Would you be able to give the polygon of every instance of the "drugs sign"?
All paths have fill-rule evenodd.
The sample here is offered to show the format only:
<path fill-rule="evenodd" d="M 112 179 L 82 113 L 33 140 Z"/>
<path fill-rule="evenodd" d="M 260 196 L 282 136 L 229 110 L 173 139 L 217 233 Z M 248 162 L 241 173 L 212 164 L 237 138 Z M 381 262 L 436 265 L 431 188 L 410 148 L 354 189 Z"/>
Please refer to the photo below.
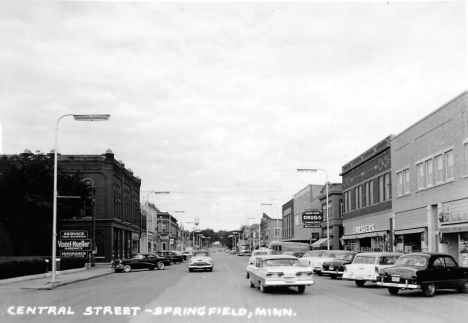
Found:
<path fill-rule="evenodd" d="M 322 222 L 323 222 L 323 212 L 320 210 L 306 210 L 302 212 L 302 222 L 305 224 L 318 224 Z"/>

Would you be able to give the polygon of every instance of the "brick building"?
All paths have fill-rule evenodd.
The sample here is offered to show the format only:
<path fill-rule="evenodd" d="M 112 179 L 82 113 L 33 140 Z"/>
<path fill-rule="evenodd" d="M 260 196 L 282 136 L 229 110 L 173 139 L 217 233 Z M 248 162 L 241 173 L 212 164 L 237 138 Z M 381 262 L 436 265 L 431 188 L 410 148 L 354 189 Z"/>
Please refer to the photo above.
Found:
<path fill-rule="evenodd" d="M 260 224 L 260 233 L 261 237 L 262 245 L 268 245 L 272 241 L 277 241 L 281 240 L 281 235 L 282 219 L 274 219 L 268 216 L 267 214 L 263 213 Z"/>
<path fill-rule="evenodd" d="M 344 199 L 344 209 L 343 218 L 344 234 L 342 238 L 342 243 L 346 249 L 361 251 L 391 251 L 392 238 L 391 234 L 392 202 L 392 178 L 391 174 L 392 162 L 391 145 L 393 136 L 390 135 L 342 167 L 342 187 Z"/>
<path fill-rule="evenodd" d="M 392 190 L 393 202 L 395 246 L 396 251 L 411 252 L 422 250 L 446 252 L 455 257 L 463 266 L 468 266 L 468 103 L 468 95 L 466 91 L 423 118 L 393 138 L 391 148 L 393 160 L 392 178 L 396 180 Z"/>
<path fill-rule="evenodd" d="M 140 192 L 141 180 L 121 161 L 116 160 L 112 151 L 108 149 L 104 155 L 58 155 L 59 166 L 66 171 L 74 172 L 81 171 L 85 181 L 89 182 L 91 186 L 95 188 L 95 200 L 94 211 L 90 214 L 84 214 L 84 217 L 58 221 L 57 228 L 58 233 L 63 230 L 87 230 L 90 240 L 95 236 L 96 250 L 95 258 L 97 263 L 103 262 L 107 263 L 116 258 L 129 257 L 134 253 L 140 252 L 140 236 L 146 229 L 146 220 L 140 211 Z M 92 213 L 95 215 L 94 230 L 93 229 Z"/>
<path fill-rule="evenodd" d="M 328 224 L 329 230 L 328 234 L 330 239 L 330 250 L 338 250 L 343 249 L 343 245 L 340 242 L 344 231 L 343 226 L 343 206 L 342 183 L 330 183 L 328 190 L 328 209 L 329 219 Z M 313 248 L 326 249 L 327 245 L 327 229 L 326 216 L 327 212 L 326 208 L 327 202 L 326 189 L 325 184 L 321 190 L 321 194 L 318 198 L 320 202 L 324 218 L 321 229 L 322 231 L 320 236 L 322 237 L 321 241 L 317 241 L 313 243 Z"/>
<path fill-rule="evenodd" d="M 283 241 L 292 241 L 290 240 L 294 238 L 294 199 L 289 200 L 286 204 L 282 205 L 282 233 Z"/>

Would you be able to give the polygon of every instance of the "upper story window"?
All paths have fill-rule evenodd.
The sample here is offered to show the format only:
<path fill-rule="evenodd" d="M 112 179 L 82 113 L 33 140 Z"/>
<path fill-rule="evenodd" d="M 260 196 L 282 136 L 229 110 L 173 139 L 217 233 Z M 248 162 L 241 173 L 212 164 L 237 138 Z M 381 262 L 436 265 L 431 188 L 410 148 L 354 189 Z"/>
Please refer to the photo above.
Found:
<path fill-rule="evenodd" d="M 416 167 L 417 182 L 417 186 L 418 190 L 426 189 L 435 185 L 441 184 L 445 182 L 454 180 L 454 159 L 453 148 L 442 153 L 438 153 L 433 155 L 434 156 L 429 156 L 422 160 L 417 162 Z"/>
<path fill-rule="evenodd" d="M 464 174 L 467 175 L 468 175 L 468 143 L 465 143 L 464 146 L 464 163 L 465 161 Z"/>
<path fill-rule="evenodd" d="M 449 180 L 454 178 L 454 167 L 453 150 L 452 150 L 445 152 L 445 157 L 446 175 L 446 180 Z"/>
<path fill-rule="evenodd" d="M 443 182 L 444 178 L 443 177 L 443 162 L 442 155 L 439 155 L 435 157 L 435 161 L 436 171 L 435 176 L 436 174 L 436 183 L 440 183 Z"/>
<path fill-rule="evenodd" d="M 402 196 L 410 193 L 410 186 L 409 179 L 410 181 L 409 172 L 409 168 L 408 168 L 401 171 L 397 172 L 397 188 L 398 196 Z"/>
<path fill-rule="evenodd" d="M 433 169 L 433 159 L 430 159 L 425 162 L 426 180 L 426 185 L 428 186 L 432 186 L 433 184 L 433 176 L 434 178 Z"/>

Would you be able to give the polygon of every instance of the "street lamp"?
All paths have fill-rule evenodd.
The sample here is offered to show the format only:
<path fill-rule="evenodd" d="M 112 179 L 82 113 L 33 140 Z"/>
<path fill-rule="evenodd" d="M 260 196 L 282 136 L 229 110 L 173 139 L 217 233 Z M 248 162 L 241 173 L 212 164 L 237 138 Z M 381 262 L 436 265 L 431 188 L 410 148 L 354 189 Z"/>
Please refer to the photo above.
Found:
<path fill-rule="evenodd" d="M 324 172 L 326 177 L 326 185 L 325 183 L 326 189 L 326 210 L 327 228 L 327 250 L 330 250 L 329 233 L 329 213 L 328 194 L 329 196 L 328 187 L 328 177 L 327 172 L 323 169 L 318 168 L 316 169 L 297 169 L 298 172 L 316 172 L 319 170 Z"/>
<path fill-rule="evenodd" d="M 148 217 L 149 215 L 149 196 L 151 193 L 158 194 L 170 194 L 170 192 L 166 191 L 149 191 L 147 195 L 147 206 L 148 210 L 147 215 Z M 147 253 L 149 253 L 148 242 L 148 238 L 149 234 L 148 229 L 148 218 L 147 216 L 146 225 L 146 245 Z M 154 237 L 153 238 L 154 240 Z"/>
<path fill-rule="evenodd" d="M 270 206 L 275 206 L 276 214 L 277 226 L 276 226 L 279 231 L 279 225 L 278 220 L 279 222 L 278 214 L 278 210 L 277 210 L 278 208 L 276 204 L 272 203 L 261 203 L 261 205 Z M 278 234 L 275 229 L 276 240 L 279 240 L 279 238 Z"/>
<path fill-rule="evenodd" d="M 54 161 L 54 173 L 53 210 L 53 231 L 52 254 L 52 282 L 55 282 L 56 272 L 56 243 L 57 211 L 57 198 L 58 194 L 57 189 L 57 170 L 58 164 L 57 160 L 58 136 L 58 127 L 59 121 L 63 118 L 67 116 L 73 116 L 76 121 L 107 121 L 110 116 L 109 114 L 79 115 L 67 114 L 60 117 L 57 121 L 55 131 L 55 138 Z M 94 247 L 95 239 L 93 239 L 92 243 L 93 253 L 94 251 Z M 95 214 L 92 215 L 95 216 Z"/>

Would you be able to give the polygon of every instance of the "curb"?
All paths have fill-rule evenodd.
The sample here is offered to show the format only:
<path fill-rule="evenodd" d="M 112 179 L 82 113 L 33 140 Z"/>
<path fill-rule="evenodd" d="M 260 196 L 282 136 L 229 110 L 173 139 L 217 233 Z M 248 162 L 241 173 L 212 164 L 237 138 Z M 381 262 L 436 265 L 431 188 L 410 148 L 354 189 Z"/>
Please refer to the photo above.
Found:
<path fill-rule="evenodd" d="M 19 289 L 26 289 L 45 290 L 51 290 L 57 287 L 68 285 L 73 283 L 85 281 L 110 274 L 114 273 L 112 272 L 107 272 L 109 273 L 104 273 L 97 275 L 89 277 L 62 282 L 55 283 L 48 286 L 46 285 L 38 287 L 22 287 Z"/>
<path fill-rule="evenodd" d="M 35 279 L 51 277 L 52 273 L 48 272 L 48 273 L 33 275 L 24 276 L 5 279 L 0 280 L 0 284 L 5 284 L 9 283 Z M 61 275 L 69 273 L 78 272 L 86 270 L 88 268 L 82 267 L 84 268 L 79 268 L 61 271 L 57 271 L 55 275 Z"/>

